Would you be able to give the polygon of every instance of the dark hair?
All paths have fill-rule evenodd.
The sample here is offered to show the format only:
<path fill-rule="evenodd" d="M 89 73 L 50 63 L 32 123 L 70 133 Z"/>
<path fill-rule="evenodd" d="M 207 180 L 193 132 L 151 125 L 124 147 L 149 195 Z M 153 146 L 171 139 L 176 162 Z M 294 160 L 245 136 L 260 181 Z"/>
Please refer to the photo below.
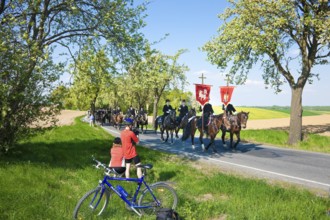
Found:
<path fill-rule="evenodd" d="M 170 100 L 168 99 L 166 99 L 166 102 L 170 102 Z"/>
<path fill-rule="evenodd" d="M 121 139 L 118 137 L 116 137 L 113 142 L 115 144 L 121 144 Z"/>

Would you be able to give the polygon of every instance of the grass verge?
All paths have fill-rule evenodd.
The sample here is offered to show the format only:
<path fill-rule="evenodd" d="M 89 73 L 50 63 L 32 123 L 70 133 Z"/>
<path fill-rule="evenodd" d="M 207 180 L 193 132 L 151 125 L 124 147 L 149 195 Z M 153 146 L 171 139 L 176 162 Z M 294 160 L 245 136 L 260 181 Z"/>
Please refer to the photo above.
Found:
<path fill-rule="evenodd" d="M 6 156 L 2 155 L 0 162 L 0 219 L 71 219 L 74 207 L 79 199 L 90 189 L 95 187 L 102 176 L 102 172 L 94 169 L 91 165 L 91 155 L 106 163 L 109 161 L 109 151 L 113 138 L 102 129 L 98 127 L 92 128 L 76 119 L 76 124 L 72 126 L 66 126 L 48 130 L 44 133 L 20 143 L 17 147 Z M 222 173 L 210 167 L 199 166 L 197 161 L 192 161 L 180 158 L 174 155 L 137 147 L 142 161 L 154 164 L 154 168 L 148 173 L 147 181 L 151 183 L 158 181 L 168 181 L 175 182 L 174 186 L 179 196 L 179 205 L 177 210 L 184 219 L 298 219 L 329 219 L 326 213 L 330 207 L 330 199 L 316 196 L 308 191 L 292 187 L 284 188 L 277 185 L 269 185 L 265 181 L 234 176 Z M 115 198 L 110 202 L 107 212 L 100 219 L 140 219 L 132 212 L 126 210 L 123 203 L 119 203 L 119 199 Z M 154 219 L 154 216 L 146 219 Z"/>

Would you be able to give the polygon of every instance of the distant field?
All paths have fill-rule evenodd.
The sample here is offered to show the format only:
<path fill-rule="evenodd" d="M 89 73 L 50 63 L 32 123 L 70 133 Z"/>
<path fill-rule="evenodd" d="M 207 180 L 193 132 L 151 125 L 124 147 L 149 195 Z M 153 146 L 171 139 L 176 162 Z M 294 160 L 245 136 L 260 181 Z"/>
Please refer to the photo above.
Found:
<path fill-rule="evenodd" d="M 235 107 L 238 112 L 241 111 L 250 112 L 249 117 L 250 120 L 263 119 L 285 118 L 291 117 L 290 116 L 290 107 L 273 106 L 269 107 L 252 107 L 239 106 Z M 307 106 L 302 108 L 304 109 L 303 113 L 303 116 L 309 116 L 325 114 L 330 114 L 330 106 Z M 213 108 L 216 114 L 222 113 L 223 111 L 221 106 L 213 106 Z"/>

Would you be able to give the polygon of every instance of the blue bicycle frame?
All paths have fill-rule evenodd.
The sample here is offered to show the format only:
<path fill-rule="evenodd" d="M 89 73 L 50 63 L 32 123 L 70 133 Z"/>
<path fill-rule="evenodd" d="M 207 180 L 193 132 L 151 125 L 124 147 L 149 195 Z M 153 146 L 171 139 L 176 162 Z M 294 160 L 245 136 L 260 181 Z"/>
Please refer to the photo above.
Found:
<path fill-rule="evenodd" d="M 100 179 L 100 184 L 101 190 L 99 200 L 96 204 L 95 207 L 97 207 L 106 189 L 106 185 L 114 192 L 136 213 L 140 216 L 141 216 L 141 212 L 140 214 L 136 209 L 144 209 L 154 207 L 154 205 L 142 206 L 137 205 L 136 202 L 137 197 L 142 185 L 142 183 L 145 185 L 146 189 L 152 196 L 154 200 L 156 205 L 159 206 L 161 205 L 146 182 L 144 180 L 144 175 L 140 178 L 132 178 L 114 177 L 110 177 L 106 175 L 103 180 L 102 182 Z M 132 199 L 131 200 L 126 197 L 119 192 L 109 181 L 112 181 L 119 181 L 136 182 L 138 186 L 136 190 Z M 90 204 L 90 205 L 93 209 L 93 206 L 91 205 L 94 201 L 98 194 L 97 192 L 94 197 Z"/>

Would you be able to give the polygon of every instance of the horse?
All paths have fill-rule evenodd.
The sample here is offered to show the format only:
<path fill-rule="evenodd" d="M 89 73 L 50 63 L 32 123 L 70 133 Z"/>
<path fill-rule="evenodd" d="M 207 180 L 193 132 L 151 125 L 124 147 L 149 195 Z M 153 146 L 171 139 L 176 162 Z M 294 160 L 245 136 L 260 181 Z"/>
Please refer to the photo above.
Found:
<path fill-rule="evenodd" d="M 223 145 L 225 145 L 226 144 L 225 139 L 226 132 L 229 132 L 230 134 L 230 148 L 235 150 L 236 152 L 236 148 L 240 141 L 240 132 L 242 128 L 246 128 L 249 115 L 249 112 L 245 112 L 241 111 L 235 115 L 229 116 L 230 123 L 231 125 L 229 130 L 228 131 L 224 125 L 224 123 L 221 127 L 222 133 L 222 137 L 221 135 Z M 237 139 L 236 143 L 235 143 L 233 147 L 233 138 L 234 134 L 236 135 Z M 221 117 L 223 117 L 223 114 L 221 114 Z"/>
<path fill-rule="evenodd" d="M 122 113 L 116 113 L 118 114 L 113 114 L 112 117 L 113 126 L 118 129 L 122 128 L 121 127 L 121 125 L 123 122 L 124 117 Z"/>
<path fill-rule="evenodd" d="M 144 133 L 143 126 L 147 127 L 148 123 L 148 117 L 146 113 L 142 114 L 138 114 L 135 119 L 137 129 L 138 128 L 141 126 L 141 130 L 143 134 Z"/>
<path fill-rule="evenodd" d="M 159 121 L 156 120 L 155 123 L 155 128 L 157 127 L 157 123 L 159 125 L 161 134 L 161 139 L 163 142 L 167 142 L 169 137 L 169 132 L 170 130 L 171 138 L 171 144 L 173 144 L 173 133 L 177 125 L 176 120 L 176 110 L 171 110 L 167 116 L 166 115 L 163 122 L 159 124 Z M 166 131 L 166 139 L 164 139 L 164 131 Z"/>
<path fill-rule="evenodd" d="M 194 142 L 194 138 L 196 130 L 198 129 L 200 133 L 200 137 L 199 138 L 203 151 L 209 150 L 208 149 L 211 145 L 213 149 L 213 152 L 217 152 L 214 141 L 216 136 L 220 130 L 222 126 L 223 122 L 222 115 L 211 115 L 207 126 L 207 131 L 206 129 L 207 134 L 210 138 L 210 142 L 205 149 L 203 139 L 204 133 L 204 129 L 202 126 L 198 126 L 198 122 L 203 119 L 200 117 L 195 117 L 191 120 L 188 123 L 185 129 L 182 137 L 182 141 L 183 141 L 187 140 L 191 135 L 192 148 L 195 149 Z M 203 122 L 206 123 L 208 122 Z"/>
<path fill-rule="evenodd" d="M 175 127 L 175 132 L 176 138 L 179 138 L 178 133 L 180 129 L 185 129 L 185 128 L 188 123 L 188 121 L 191 117 L 196 116 L 196 112 L 195 108 L 191 108 L 187 114 L 183 116 L 183 119 L 182 117 L 180 124 L 179 122 L 176 128 Z"/>

